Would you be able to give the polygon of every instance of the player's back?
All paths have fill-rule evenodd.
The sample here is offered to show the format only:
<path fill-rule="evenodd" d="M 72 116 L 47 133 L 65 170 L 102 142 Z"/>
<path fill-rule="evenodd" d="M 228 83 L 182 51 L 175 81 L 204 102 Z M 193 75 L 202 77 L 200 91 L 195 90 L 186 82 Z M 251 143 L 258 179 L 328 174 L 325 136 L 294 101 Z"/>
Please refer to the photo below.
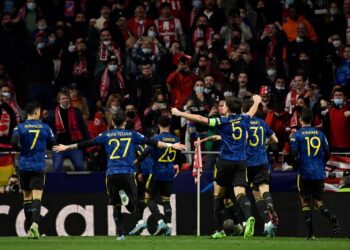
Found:
<path fill-rule="evenodd" d="M 107 158 L 107 175 L 114 174 L 132 174 L 134 171 L 133 163 L 135 159 L 135 148 L 137 144 L 143 144 L 144 136 L 134 131 L 118 128 L 119 129 L 110 130 L 102 133 L 93 139 L 94 143 L 103 145 L 105 149 Z"/>
<path fill-rule="evenodd" d="M 14 130 L 14 135 L 19 135 L 20 145 L 20 151 L 19 166 L 20 170 L 29 171 L 44 171 L 45 167 L 45 155 L 46 145 L 48 141 L 53 142 L 54 140 L 54 136 L 51 130 L 48 125 L 41 122 L 37 120 L 26 120 L 26 121 L 16 126 Z"/>
<path fill-rule="evenodd" d="M 246 154 L 245 149 L 246 145 L 246 132 L 248 128 L 249 124 L 250 116 L 243 114 L 239 114 L 237 115 L 230 115 L 226 117 L 215 118 L 215 124 L 218 128 L 218 132 L 221 136 L 220 157 L 221 159 L 231 161 L 239 161 L 246 160 Z M 208 125 L 213 126 L 213 123 Z"/>
<path fill-rule="evenodd" d="M 310 126 L 300 128 L 297 132 L 293 134 L 290 140 L 291 142 L 291 149 L 298 152 L 299 166 L 299 172 L 302 179 L 321 180 L 325 178 L 325 173 L 324 169 L 325 163 L 325 152 L 329 150 L 328 142 L 325 136 L 322 132 L 317 129 Z"/>
<path fill-rule="evenodd" d="M 169 181 L 173 180 L 175 172 L 174 170 L 175 160 L 177 155 L 177 151 L 171 148 L 152 148 L 151 153 L 152 157 L 154 161 L 153 176 L 154 180 Z M 179 142 L 179 138 L 171 133 L 169 132 L 164 132 L 154 136 L 153 139 L 167 143 L 173 144 Z"/>
<path fill-rule="evenodd" d="M 247 160 L 247 167 L 251 167 L 269 164 L 268 163 L 268 159 L 266 149 L 266 141 L 268 137 L 272 136 L 273 132 L 272 131 L 263 120 L 259 119 L 260 118 L 252 117 L 249 124 L 248 134 L 248 138 L 246 150 Z"/>

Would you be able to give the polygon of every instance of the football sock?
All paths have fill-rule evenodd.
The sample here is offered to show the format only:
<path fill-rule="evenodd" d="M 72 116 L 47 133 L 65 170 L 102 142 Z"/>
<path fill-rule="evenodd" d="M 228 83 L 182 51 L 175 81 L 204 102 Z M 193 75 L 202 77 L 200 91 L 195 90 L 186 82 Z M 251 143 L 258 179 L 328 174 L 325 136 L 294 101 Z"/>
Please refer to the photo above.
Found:
<path fill-rule="evenodd" d="M 225 207 L 229 214 L 231 219 L 234 221 L 234 224 L 240 224 L 242 221 L 238 212 L 237 209 L 239 209 L 236 205 L 236 204 L 230 201 L 230 202 L 227 203 L 226 202 Z"/>
<path fill-rule="evenodd" d="M 23 207 L 26 220 L 25 223 L 25 230 L 28 231 L 32 223 L 32 200 L 25 200 L 23 203 Z"/>
<path fill-rule="evenodd" d="M 217 231 L 221 231 L 223 228 L 223 209 L 224 207 L 223 198 L 215 196 L 214 197 L 214 212 L 215 220 Z"/>
<path fill-rule="evenodd" d="M 236 198 L 240 206 L 242 212 L 243 212 L 245 219 L 245 221 L 250 217 L 252 216 L 251 211 L 251 205 L 246 195 L 244 194 L 238 194 Z"/>
<path fill-rule="evenodd" d="M 273 200 L 272 196 L 270 192 L 266 192 L 262 194 L 264 200 L 267 206 L 271 206 L 269 205 L 273 206 Z"/>
<path fill-rule="evenodd" d="M 171 223 L 172 211 L 171 205 L 170 204 L 170 200 L 168 199 L 163 199 L 162 202 L 162 204 L 164 208 L 164 219 L 166 223 Z"/>
<path fill-rule="evenodd" d="M 267 210 L 267 208 L 266 203 L 264 199 L 258 198 L 259 199 L 255 200 L 256 206 L 260 215 L 264 221 L 264 223 L 268 223 L 270 221 L 269 214 Z"/>
<path fill-rule="evenodd" d="M 156 203 L 153 199 L 147 199 L 146 202 L 146 204 L 149 208 L 151 212 L 155 217 L 156 221 L 160 220 L 161 218 L 161 217 L 158 207 Z"/>
<path fill-rule="evenodd" d="M 40 217 L 41 205 L 41 201 L 36 199 L 32 201 L 32 222 L 36 222 L 35 223 L 39 224 Z"/>
<path fill-rule="evenodd" d="M 310 206 L 303 206 L 302 209 L 303 216 L 305 221 L 307 225 L 308 231 L 308 237 L 310 237 L 314 235 L 313 225 L 312 216 L 312 211 Z"/>
<path fill-rule="evenodd" d="M 123 217 L 121 210 L 121 205 L 116 205 L 115 207 L 114 205 L 113 216 L 116 226 L 117 232 L 118 237 L 119 236 L 124 234 Z"/>

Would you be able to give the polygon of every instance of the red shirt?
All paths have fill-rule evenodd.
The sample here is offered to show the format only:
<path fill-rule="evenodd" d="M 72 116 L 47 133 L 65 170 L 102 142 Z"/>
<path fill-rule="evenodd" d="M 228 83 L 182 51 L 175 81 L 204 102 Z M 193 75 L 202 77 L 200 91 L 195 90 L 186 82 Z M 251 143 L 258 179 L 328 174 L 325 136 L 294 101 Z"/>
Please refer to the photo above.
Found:
<path fill-rule="evenodd" d="M 166 81 L 167 84 L 171 87 L 170 98 L 170 102 L 172 107 L 175 107 L 182 110 L 185 100 L 186 102 L 193 91 L 193 88 L 195 81 L 197 78 L 194 74 L 190 73 L 184 74 L 184 73 L 174 71 L 174 72 L 170 73 Z"/>
<path fill-rule="evenodd" d="M 131 18 L 130 20 L 129 18 L 127 25 L 127 29 L 131 32 L 133 36 L 137 39 L 142 36 L 145 32 L 150 26 L 154 25 L 153 21 L 147 18 L 146 18 L 140 22 L 136 21 L 136 19 L 135 18 Z"/>
<path fill-rule="evenodd" d="M 349 107 L 337 108 L 332 107 L 329 109 L 330 127 L 329 132 L 330 146 L 334 148 L 350 148 L 350 119 L 345 117 L 344 113 L 345 111 L 349 111 Z"/>

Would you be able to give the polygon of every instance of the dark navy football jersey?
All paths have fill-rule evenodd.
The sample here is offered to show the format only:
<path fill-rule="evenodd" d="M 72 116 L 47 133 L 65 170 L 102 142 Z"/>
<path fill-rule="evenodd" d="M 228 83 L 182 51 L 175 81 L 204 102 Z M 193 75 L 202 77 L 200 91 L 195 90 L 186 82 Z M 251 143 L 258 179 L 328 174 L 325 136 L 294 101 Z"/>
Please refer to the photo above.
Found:
<path fill-rule="evenodd" d="M 246 152 L 247 158 L 246 162 L 248 167 L 252 167 L 257 166 L 264 165 L 268 164 L 268 159 L 266 149 L 266 142 L 269 137 L 273 135 L 273 131 L 269 128 L 265 122 L 259 118 L 253 117 L 250 121 L 248 132 L 248 138 Z"/>
<path fill-rule="evenodd" d="M 209 119 L 209 126 L 213 127 L 217 127 L 218 132 L 221 137 L 220 158 L 224 160 L 233 161 L 239 161 L 246 160 L 246 141 L 247 131 L 249 126 L 250 116 L 243 114 L 236 115 L 230 115 L 226 117 L 212 118 Z"/>
<path fill-rule="evenodd" d="M 325 136 L 322 132 L 317 129 L 310 126 L 308 126 L 300 129 L 295 133 L 291 137 L 290 141 L 291 145 L 291 150 L 298 152 L 298 157 L 300 165 L 299 168 L 299 173 L 302 179 L 319 180 L 323 180 L 325 177 L 325 152 L 329 150 L 329 146 L 327 140 Z"/>
<path fill-rule="evenodd" d="M 14 128 L 13 135 L 19 137 L 20 146 L 19 169 L 23 171 L 39 171 L 41 172 L 45 170 L 45 153 L 47 141 L 52 144 L 54 143 L 54 136 L 52 131 L 48 125 L 41 122 L 37 120 L 26 120 L 26 121 L 18 125 Z"/>
<path fill-rule="evenodd" d="M 174 177 L 175 173 L 174 168 L 177 151 L 171 148 L 158 148 L 150 147 L 149 150 L 154 161 L 153 174 L 153 179 L 160 181 L 172 181 Z M 165 132 L 154 136 L 152 139 L 164 142 L 173 144 L 179 142 L 179 138 L 171 133 L 169 132 Z"/>
<path fill-rule="evenodd" d="M 134 168 L 133 163 L 135 159 L 136 146 L 140 144 L 144 144 L 145 137 L 141 134 L 137 132 L 129 130 L 121 129 L 114 129 L 102 133 L 93 139 L 93 144 L 98 144 L 103 146 L 106 152 L 107 158 L 107 168 L 106 175 L 117 174 L 130 174 L 134 173 Z"/>

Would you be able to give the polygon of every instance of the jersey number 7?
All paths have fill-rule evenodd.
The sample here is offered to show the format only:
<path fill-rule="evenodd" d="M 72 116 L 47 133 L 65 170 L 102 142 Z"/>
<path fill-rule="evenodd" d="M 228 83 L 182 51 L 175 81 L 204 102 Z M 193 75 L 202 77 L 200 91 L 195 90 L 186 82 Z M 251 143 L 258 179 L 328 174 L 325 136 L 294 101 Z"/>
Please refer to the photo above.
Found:
<path fill-rule="evenodd" d="M 30 150 L 32 150 L 35 146 L 40 133 L 40 130 L 29 130 L 29 133 L 34 133 L 34 137 Z"/>

